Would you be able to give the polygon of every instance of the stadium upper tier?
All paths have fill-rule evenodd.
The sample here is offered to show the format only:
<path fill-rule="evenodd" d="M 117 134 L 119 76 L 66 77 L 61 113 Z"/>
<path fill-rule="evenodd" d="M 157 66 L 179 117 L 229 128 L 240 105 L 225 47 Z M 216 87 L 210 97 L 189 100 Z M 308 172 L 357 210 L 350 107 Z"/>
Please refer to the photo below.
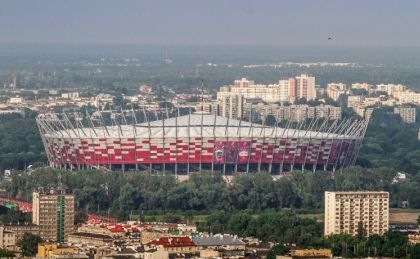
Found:
<path fill-rule="evenodd" d="M 302 130 L 297 128 L 275 127 L 258 124 L 207 114 L 198 114 L 194 114 L 161 120 L 130 125 L 124 125 L 100 127 L 89 127 L 66 129 L 48 132 L 44 135 L 51 137 L 88 138 L 94 138 L 113 137 L 117 138 L 121 137 L 128 138 L 134 137 L 169 138 L 201 137 L 214 136 L 219 138 L 242 137 L 282 137 L 286 138 L 290 137 L 297 138 L 353 138 L 362 132 L 360 131 L 352 133 L 352 135 L 340 134 L 333 132 L 323 132 L 311 130 Z M 350 126 L 347 130 L 350 132 Z"/>
<path fill-rule="evenodd" d="M 37 121 L 50 163 L 54 167 L 74 168 L 107 167 L 112 168 L 118 166 L 125 167 L 145 168 L 161 170 L 183 171 L 185 165 L 188 172 L 203 169 L 227 171 L 246 171 L 255 170 L 281 171 L 297 167 L 315 169 L 319 167 L 329 170 L 354 164 L 368 122 L 361 120 L 340 120 L 332 121 L 320 119 L 308 120 L 300 123 L 282 122 L 282 127 L 265 125 L 232 119 L 205 113 L 197 113 L 150 121 L 146 115 L 141 123 L 137 122 L 134 111 L 126 113 L 111 114 L 107 119 L 96 111 L 96 116 L 75 114 L 42 114 L 37 117 Z"/>

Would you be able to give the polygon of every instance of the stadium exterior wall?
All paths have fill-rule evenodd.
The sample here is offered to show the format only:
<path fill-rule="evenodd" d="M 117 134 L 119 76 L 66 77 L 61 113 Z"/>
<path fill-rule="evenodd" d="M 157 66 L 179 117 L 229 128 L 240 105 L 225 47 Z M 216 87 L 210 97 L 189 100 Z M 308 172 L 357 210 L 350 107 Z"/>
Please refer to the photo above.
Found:
<path fill-rule="evenodd" d="M 190 125 L 180 125 L 175 121 L 173 127 L 175 127 L 175 135 L 165 135 L 165 121 L 161 126 L 163 134 L 152 134 L 150 122 L 133 126 L 133 131 L 138 127 L 144 127 L 149 134 L 124 136 L 123 131 L 116 126 L 119 135 L 112 134 L 97 136 L 90 134 L 86 134 L 82 127 L 79 128 L 68 120 L 47 120 L 43 117 L 38 117 L 37 121 L 51 167 L 70 169 L 97 168 L 105 167 L 110 168 L 120 167 L 124 169 L 168 170 L 177 173 L 207 170 L 225 173 L 231 172 L 268 171 L 273 174 L 280 174 L 286 171 L 309 169 L 336 170 L 354 164 L 368 123 L 364 121 L 350 121 L 336 122 L 321 133 L 309 134 L 305 133 L 299 134 L 277 127 L 271 127 L 273 134 L 263 128 L 260 136 L 253 134 L 248 136 L 232 135 L 221 136 L 217 134 L 210 136 L 202 134 L 190 136 Z M 188 136 L 177 136 L 180 127 L 188 127 Z M 233 126 L 240 129 L 247 126 L 240 123 Z M 63 129 L 74 132 L 76 134 L 63 133 Z M 281 130 L 290 133 L 282 134 L 273 133 Z M 250 130 L 254 127 L 265 127 L 260 125 L 250 125 Z M 225 127 L 224 125 L 214 125 L 214 127 Z M 226 127 L 231 127 L 228 119 Z M 201 125 L 201 134 L 205 126 Z M 310 121 L 308 125 L 317 124 Z M 317 130 L 322 130 L 320 125 Z"/>

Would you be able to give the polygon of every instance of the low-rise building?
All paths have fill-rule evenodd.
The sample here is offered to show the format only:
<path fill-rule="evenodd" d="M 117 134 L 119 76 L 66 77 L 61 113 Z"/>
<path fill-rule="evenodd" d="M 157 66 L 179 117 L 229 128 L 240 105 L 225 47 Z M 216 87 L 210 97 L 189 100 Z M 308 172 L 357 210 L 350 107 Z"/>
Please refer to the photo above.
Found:
<path fill-rule="evenodd" d="M 80 232 L 76 232 L 68 235 L 68 241 L 69 243 L 85 245 L 98 246 L 103 246 L 112 245 L 112 243 L 114 239 L 109 235 L 93 233 Z"/>
<path fill-rule="evenodd" d="M 195 254 L 197 251 L 197 247 L 190 237 L 170 236 L 172 237 L 162 237 L 156 240 L 154 240 L 145 244 L 144 243 L 144 247 L 145 251 L 155 250 L 157 249 L 158 250 L 162 249 L 170 254 L 179 254 L 177 253 L 186 254 Z"/>
<path fill-rule="evenodd" d="M 239 256 L 243 256 L 245 252 L 245 246 L 246 244 L 235 236 L 218 234 L 219 235 L 193 237 L 193 241 L 199 250 L 201 256 L 201 251 L 207 251 L 211 250 L 213 251 L 217 251 L 218 253 L 217 257 L 226 257 Z"/>

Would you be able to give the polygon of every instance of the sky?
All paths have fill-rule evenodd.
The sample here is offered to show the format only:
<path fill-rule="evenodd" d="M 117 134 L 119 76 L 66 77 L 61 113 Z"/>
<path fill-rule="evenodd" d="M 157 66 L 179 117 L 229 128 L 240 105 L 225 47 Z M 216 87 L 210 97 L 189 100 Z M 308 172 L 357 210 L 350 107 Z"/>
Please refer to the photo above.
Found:
<path fill-rule="evenodd" d="M 55 43 L 78 44 L 124 44 L 237 45 L 312 46 L 420 46 L 420 0 L 147 0 L 44 0 L 40 1 L 28 0 L 0 0 L 0 43 Z"/>

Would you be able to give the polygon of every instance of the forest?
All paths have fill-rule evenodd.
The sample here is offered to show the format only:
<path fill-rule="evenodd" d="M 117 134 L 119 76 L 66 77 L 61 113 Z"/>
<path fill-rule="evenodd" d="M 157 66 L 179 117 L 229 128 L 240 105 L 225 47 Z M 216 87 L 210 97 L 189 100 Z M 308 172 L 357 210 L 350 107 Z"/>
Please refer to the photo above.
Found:
<path fill-rule="evenodd" d="M 1 186 L 6 192 L 11 197 L 30 201 L 32 191 L 40 187 L 47 188 L 57 186 L 59 174 L 63 184 L 74 191 L 77 200 L 76 205 L 78 209 L 96 211 L 100 213 L 109 213 L 122 219 L 128 218 L 130 214 L 141 215 L 148 215 L 164 214 L 170 212 L 176 213 L 207 214 L 215 210 L 230 211 L 249 210 L 255 212 L 259 212 L 271 209 L 290 208 L 300 210 L 322 210 L 324 191 L 386 190 L 390 192 L 391 202 L 391 207 L 400 207 L 405 200 L 410 208 L 420 208 L 420 174 L 400 182 L 392 183 L 396 172 L 388 168 L 378 168 L 372 169 L 357 167 L 351 167 L 334 173 L 328 172 L 303 172 L 297 171 L 275 180 L 267 173 L 250 174 L 235 177 L 230 184 L 226 184 L 221 175 L 213 176 L 205 173 L 199 174 L 192 174 L 189 181 L 177 181 L 175 177 L 171 175 L 148 174 L 141 172 L 107 172 L 88 170 L 75 172 L 67 171 L 59 171 L 47 168 L 39 169 L 29 174 L 13 174 L 11 181 L 3 181 Z"/>

